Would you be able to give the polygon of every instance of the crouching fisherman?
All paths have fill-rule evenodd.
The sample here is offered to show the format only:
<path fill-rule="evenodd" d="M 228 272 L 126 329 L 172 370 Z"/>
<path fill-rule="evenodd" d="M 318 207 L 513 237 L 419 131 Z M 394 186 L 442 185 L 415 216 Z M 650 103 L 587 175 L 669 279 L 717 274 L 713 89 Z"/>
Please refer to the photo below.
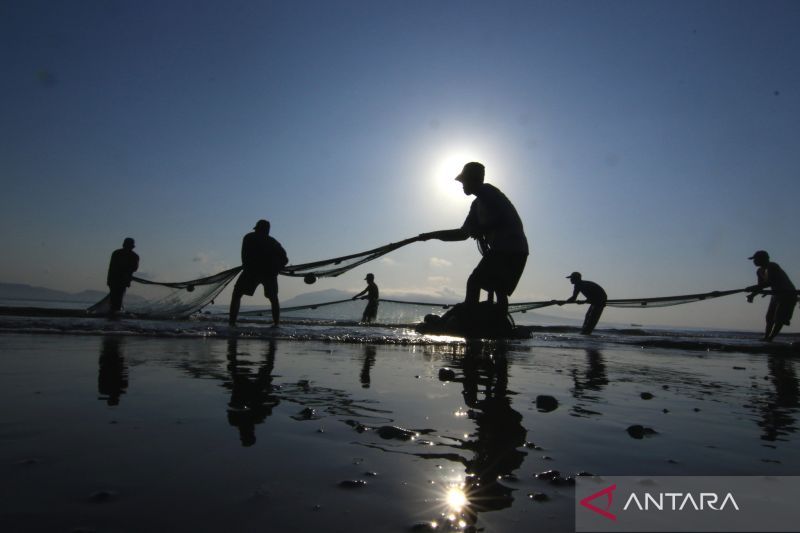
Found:
<path fill-rule="evenodd" d="M 586 313 L 581 332 L 584 335 L 590 335 L 598 322 L 606 305 L 607 299 L 607 295 L 605 291 L 599 284 L 586 280 L 582 280 L 582 275 L 578 272 L 573 272 L 567 277 L 574 286 L 573 296 L 558 305 L 575 302 L 581 292 L 585 297 L 590 306 Z"/>
<path fill-rule="evenodd" d="M 776 263 L 770 261 L 769 253 L 760 249 L 747 259 L 751 259 L 757 268 L 757 284 L 746 289 L 751 292 L 747 297 L 748 303 L 752 303 L 755 296 L 768 288 L 772 288 L 772 295 L 766 316 L 766 326 L 763 340 L 769 342 L 779 333 L 784 325 L 789 325 L 793 314 L 794 308 L 797 303 L 797 293 L 796 288 L 782 268 Z"/>
<path fill-rule="evenodd" d="M 444 241 L 460 241 L 472 238 L 477 239 L 483 257 L 467 280 L 465 302 L 467 310 L 476 308 L 479 302 L 481 289 L 495 295 L 497 302 L 496 312 L 504 317 L 508 310 L 508 298 L 514 291 L 521 277 L 528 257 L 529 249 L 522 222 L 513 204 L 499 189 L 488 183 L 484 183 L 485 169 L 481 163 L 471 162 L 465 165 L 462 171 L 455 179 L 462 184 L 464 195 L 475 195 L 466 219 L 460 228 L 426 233 L 419 235 L 420 240 L 438 239 Z"/>

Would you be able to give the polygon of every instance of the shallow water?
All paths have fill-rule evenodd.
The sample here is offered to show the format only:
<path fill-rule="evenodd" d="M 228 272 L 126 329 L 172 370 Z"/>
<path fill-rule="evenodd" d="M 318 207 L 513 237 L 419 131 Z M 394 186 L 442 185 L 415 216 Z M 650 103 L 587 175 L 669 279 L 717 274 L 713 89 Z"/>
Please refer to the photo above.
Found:
<path fill-rule="evenodd" d="M 0 424 L 0 531 L 352 531 L 400 531 L 429 524 L 496 531 L 573 531 L 573 486 L 535 478 L 535 474 L 555 469 L 565 478 L 580 472 L 608 475 L 800 475 L 800 448 L 796 445 L 800 400 L 797 361 L 786 357 L 634 347 L 594 340 L 579 347 L 568 336 L 552 343 L 541 337 L 511 343 L 335 342 L 335 336 L 309 340 L 249 337 L 247 327 L 241 336 L 154 336 L 97 331 L 93 334 L 2 333 L 0 339 L 2 366 L 0 401 L 5 413 Z M 656 432 L 634 439 L 626 429 L 637 424 Z M 459 509 L 453 486 L 468 502 Z M 547 501 L 532 500 L 533 493 L 545 493 Z M 539 395 L 553 397 L 557 406 L 539 399 Z"/>

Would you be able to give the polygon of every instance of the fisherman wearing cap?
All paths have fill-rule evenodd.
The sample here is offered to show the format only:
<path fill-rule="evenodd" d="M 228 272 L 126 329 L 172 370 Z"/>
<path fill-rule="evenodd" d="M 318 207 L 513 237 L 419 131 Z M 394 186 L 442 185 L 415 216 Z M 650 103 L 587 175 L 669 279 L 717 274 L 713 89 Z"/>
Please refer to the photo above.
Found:
<path fill-rule="evenodd" d="M 368 284 L 366 288 L 352 298 L 354 300 L 364 296 L 368 301 L 367 305 L 364 310 L 361 321 L 363 323 L 371 323 L 376 319 L 379 300 L 379 289 L 374 280 L 374 276 L 372 273 L 368 273 L 365 278 Z"/>
<path fill-rule="evenodd" d="M 763 340 L 769 342 L 778 334 L 784 325 L 789 325 L 797 299 L 797 290 L 787 275 L 779 265 L 769 260 L 769 255 L 766 251 L 760 250 L 748 258 L 758 267 L 757 274 L 758 284 L 747 288 L 751 293 L 746 297 L 749 303 L 753 302 L 754 297 L 769 287 L 772 295 L 766 316 L 766 326 Z"/>
<path fill-rule="evenodd" d="M 122 248 L 116 250 L 112 253 L 107 274 L 107 285 L 110 290 L 110 307 L 112 315 L 118 313 L 122 308 L 123 298 L 127 288 L 129 287 L 134 273 L 138 270 L 139 262 L 139 255 L 132 251 L 135 247 L 135 240 L 129 237 L 124 239 Z"/>
<path fill-rule="evenodd" d="M 508 309 L 508 298 L 516 288 L 525 266 L 529 250 L 521 219 L 510 200 L 498 189 L 492 185 L 484 182 L 485 168 L 481 163 L 471 162 L 464 165 L 463 170 L 455 179 L 462 183 L 464 194 L 475 196 L 468 215 L 461 228 L 419 234 L 419 240 L 437 239 L 444 241 L 462 241 L 471 237 L 477 240 L 483 257 L 468 279 L 465 300 L 466 305 L 478 304 L 481 289 L 495 293 L 499 309 L 504 315 Z"/>
<path fill-rule="evenodd" d="M 586 314 L 581 333 L 585 335 L 590 335 L 598 322 L 606 304 L 607 299 L 607 295 L 604 289 L 598 284 L 594 282 L 586 280 L 582 280 L 582 275 L 578 272 L 573 272 L 567 277 L 574 286 L 573 296 L 558 305 L 575 302 L 581 292 L 585 297 L 590 306 Z"/>
<path fill-rule="evenodd" d="M 273 321 L 273 326 L 278 326 L 280 321 L 280 306 L 278 296 L 278 275 L 281 269 L 288 264 L 287 254 L 279 242 L 269 235 L 270 229 L 270 222 L 262 219 L 257 222 L 253 231 L 245 235 L 242 242 L 241 256 L 243 269 L 234 286 L 229 313 L 229 324 L 235 327 L 242 295 L 253 296 L 258 285 L 263 285 L 265 297 L 270 301 Z"/>

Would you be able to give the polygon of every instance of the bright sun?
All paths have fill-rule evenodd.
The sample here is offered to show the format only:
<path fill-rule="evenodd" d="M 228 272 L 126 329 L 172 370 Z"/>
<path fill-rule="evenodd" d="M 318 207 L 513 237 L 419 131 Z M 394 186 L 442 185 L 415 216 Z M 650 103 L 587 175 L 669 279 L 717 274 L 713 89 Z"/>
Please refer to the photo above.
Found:
<path fill-rule="evenodd" d="M 474 152 L 463 150 L 465 151 L 454 151 L 439 161 L 434 170 L 433 177 L 440 197 L 452 201 L 458 201 L 463 204 L 464 196 L 461 184 L 455 181 L 455 177 L 459 174 L 465 163 L 475 160 Z"/>

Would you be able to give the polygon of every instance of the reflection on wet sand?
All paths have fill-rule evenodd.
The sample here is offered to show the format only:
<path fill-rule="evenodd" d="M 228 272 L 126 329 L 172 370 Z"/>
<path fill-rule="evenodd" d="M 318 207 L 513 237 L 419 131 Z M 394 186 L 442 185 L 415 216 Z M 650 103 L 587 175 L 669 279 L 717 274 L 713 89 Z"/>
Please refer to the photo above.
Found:
<path fill-rule="evenodd" d="M 364 359 L 360 375 L 360 381 L 363 388 L 369 388 L 371 381 L 370 372 L 375 363 L 377 349 L 375 345 L 365 344 L 364 347 Z"/>
<path fill-rule="evenodd" d="M 465 458 L 459 455 L 457 460 L 464 465 L 466 476 L 462 491 L 466 500 L 461 515 L 469 524 L 475 524 L 479 513 L 509 508 L 514 500 L 513 489 L 501 483 L 504 477 L 512 476 L 521 466 L 527 454 L 519 449 L 525 445 L 527 431 L 522 424 L 522 415 L 512 408 L 511 398 L 515 393 L 508 389 L 508 369 L 509 365 L 506 346 L 502 344 L 468 344 L 463 355 L 452 358 L 452 367 L 463 374 L 440 372 L 440 379 L 462 383 L 462 396 L 468 409 L 468 417 L 475 422 L 475 431 L 455 447 L 472 453 L 472 458 Z M 464 527 L 456 522 L 461 519 L 456 518 L 455 527 Z"/>
<path fill-rule="evenodd" d="M 774 389 L 757 400 L 758 408 L 761 414 L 761 418 L 757 423 L 762 429 L 761 439 L 767 441 L 786 440 L 781 438 L 797 430 L 795 414 L 800 403 L 800 383 L 795 372 L 792 360 L 778 356 L 770 356 L 767 363 L 769 374 L 769 379 Z"/>
<path fill-rule="evenodd" d="M 599 404 L 602 400 L 602 395 L 600 394 L 609 383 L 606 368 L 603 357 L 600 351 L 595 349 L 586 349 L 586 366 L 585 371 L 581 374 L 577 368 L 573 368 L 571 372 L 573 381 L 572 395 L 578 402 L 571 408 L 571 414 L 578 417 L 600 415 L 601 413 L 589 409 L 584 406 L 582 402 L 593 404 Z"/>
<path fill-rule="evenodd" d="M 117 336 L 107 336 L 102 338 L 101 350 L 98 362 L 98 389 L 99 399 L 105 401 L 110 406 L 119 405 L 121 396 L 125 393 L 128 387 L 128 369 L 122 353 L 124 338 Z"/>
<path fill-rule="evenodd" d="M 280 400 L 277 395 L 273 394 L 272 375 L 275 363 L 276 343 L 272 339 L 265 347 L 264 361 L 258 365 L 254 374 L 250 363 L 244 363 L 239 360 L 238 343 L 236 338 L 230 338 L 228 342 L 228 350 L 227 354 L 228 362 L 227 368 L 230 375 L 230 380 L 225 382 L 224 386 L 230 389 L 231 393 L 227 414 L 229 423 L 238 429 L 242 446 L 252 446 L 256 441 L 255 426 L 265 421 L 272 413 L 273 408 L 279 404 Z"/>

